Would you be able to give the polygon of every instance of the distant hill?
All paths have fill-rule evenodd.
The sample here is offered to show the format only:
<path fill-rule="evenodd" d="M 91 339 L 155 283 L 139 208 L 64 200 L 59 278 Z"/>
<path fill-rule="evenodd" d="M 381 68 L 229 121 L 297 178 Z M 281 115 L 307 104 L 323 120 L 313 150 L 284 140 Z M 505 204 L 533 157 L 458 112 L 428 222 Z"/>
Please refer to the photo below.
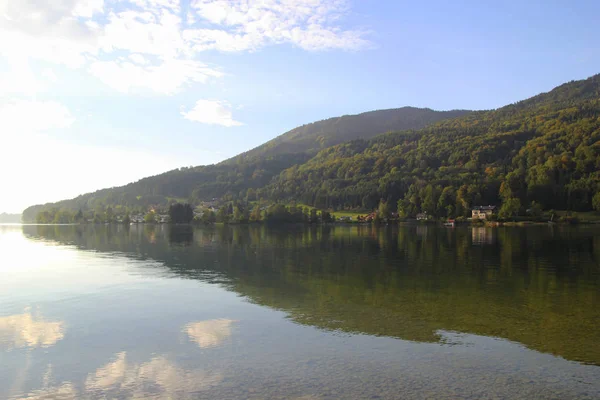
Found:
<path fill-rule="evenodd" d="M 246 195 L 248 189 L 255 190 L 262 196 L 259 189 L 266 186 L 272 178 L 287 168 L 305 162 L 317 153 L 323 147 L 358 138 L 368 139 L 389 131 L 420 128 L 447 118 L 451 118 L 470 113 L 464 110 L 446 111 L 438 111 L 422 108 L 405 107 L 397 109 L 382 110 L 334 118 L 302 126 L 286 133 L 254 149 L 219 164 L 189 168 L 181 168 L 141 180 L 121 187 L 105 189 L 79 196 L 74 199 L 30 207 L 23 212 L 25 221 L 33 221 L 41 210 L 64 209 L 71 211 L 86 210 L 94 210 L 108 205 L 140 210 L 152 205 L 164 205 L 173 199 L 181 199 L 193 201 L 225 197 L 233 198 Z"/>
<path fill-rule="evenodd" d="M 0 213 L 0 223 L 20 223 L 21 221 L 21 214 L 16 214 Z"/>
<path fill-rule="evenodd" d="M 273 139 L 247 152 L 241 154 L 224 162 L 229 163 L 244 160 L 290 153 L 305 153 L 314 154 L 323 149 L 341 143 L 356 139 L 368 139 L 385 132 L 415 129 L 420 129 L 442 120 L 462 116 L 471 112 L 467 110 L 435 111 L 428 108 L 403 107 L 403 108 L 372 111 L 354 115 L 347 115 L 328 119 L 300 126 Z"/>

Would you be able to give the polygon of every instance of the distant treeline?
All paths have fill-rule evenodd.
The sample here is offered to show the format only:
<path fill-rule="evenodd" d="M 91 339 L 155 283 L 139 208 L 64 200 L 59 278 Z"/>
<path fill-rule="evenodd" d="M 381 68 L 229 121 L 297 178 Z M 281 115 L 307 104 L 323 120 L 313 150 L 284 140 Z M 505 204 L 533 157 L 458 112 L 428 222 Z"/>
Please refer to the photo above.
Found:
<path fill-rule="evenodd" d="M 132 222 L 155 223 L 172 223 L 176 224 L 197 223 L 209 224 L 216 223 L 254 223 L 258 222 L 273 223 L 328 223 L 336 221 L 333 216 L 328 210 L 318 210 L 314 208 L 291 205 L 275 204 L 268 206 L 257 204 L 245 204 L 241 202 L 229 202 L 216 210 L 205 208 L 194 212 L 194 208 L 190 204 L 174 203 L 169 206 L 168 210 L 157 210 L 153 209 L 143 214 L 132 215 L 126 208 L 121 214 L 110 208 L 99 212 L 85 213 L 80 210 L 74 213 L 67 210 L 53 209 L 39 213 L 35 222 L 42 224 L 98 223 L 123 223 L 128 224 Z"/>
<path fill-rule="evenodd" d="M 0 213 L 0 223 L 17 223 L 21 222 L 21 214 L 16 214 Z"/>

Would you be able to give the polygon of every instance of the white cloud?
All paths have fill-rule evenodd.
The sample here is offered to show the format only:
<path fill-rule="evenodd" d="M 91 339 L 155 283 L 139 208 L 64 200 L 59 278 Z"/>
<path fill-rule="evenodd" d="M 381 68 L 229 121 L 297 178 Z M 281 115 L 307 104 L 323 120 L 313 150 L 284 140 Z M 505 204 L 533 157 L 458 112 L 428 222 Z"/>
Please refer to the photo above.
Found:
<path fill-rule="evenodd" d="M 34 0 L 0 0 L 0 54 L 12 62 L 16 60 L 26 64 L 31 60 L 40 60 L 73 68 L 85 67 L 96 77 L 111 87 L 123 93 L 131 93 L 133 88 L 145 88 L 160 94 L 172 94 L 187 84 L 206 82 L 206 77 L 219 77 L 223 74 L 208 68 L 196 58 L 202 51 L 212 50 L 229 52 L 252 51 L 268 45 L 289 43 L 307 50 L 328 50 L 333 49 L 356 50 L 368 45 L 362 31 L 341 28 L 339 18 L 347 13 L 347 0 L 192 0 L 189 9 L 182 10 L 179 0 L 58 0 L 41 2 Z M 0 83 L 1 92 L 16 92 L 20 86 L 23 94 L 38 93 L 42 88 L 34 74 L 26 68 L 14 69 Z M 167 79 L 164 83 L 156 82 L 157 79 Z M 171 73 L 184 75 L 174 78 Z M 122 61 L 129 58 L 133 64 Z"/>
<path fill-rule="evenodd" d="M 228 127 L 240 126 L 244 124 L 233 119 L 230 103 L 224 101 L 210 100 L 198 100 L 195 105 L 191 110 L 181 112 L 185 119 L 206 124 L 219 125 Z"/>
<path fill-rule="evenodd" d="M 58 79 L 56 75 L 52 69 L 50 68 L 45 68 L 42 72 L 42 77 L 53 83 L 58 81 Z"/>
<path fill-rule="evenodd" d="M 94 372 L 88 374 L 80 394 L 77 385 L 69 381 L 54 384 L 55 379 L 52 373 L 52 365 L 49 364 L 42 380 L 42 387 L 27 394 L 23 399 L 34 400 L 43 400 L 54 399 L 71 400 L 82 398 L 97 397 L 104 393 L 118 394 L 124 398 L 154 398 L 167 399 L 184 397 L 189 398 L 202 397 L 201 393 L 219 384 L 223 379 L 223 375 L 219 372 L 185 368 L 178 365 L 161 355 L 154 357 L 145 363 L 137 363 L 128 359 L 126 351 L 115 355 L 114 360 L 99 368 Z"/>
<path fill-rule="evenodd" d="M 179 91 L 188 84 L 195 82 L 204 83 L 211 77 L 218 78 L 222 73 L 196 61 L 169 59 L 157 65 L 139 65 L 126 61 L 100 61 L 92 63 L 90 67 L 90 73 L 112 88 L 123 93 L 131 93 L 138 89 L 147 89 L 160 94 L 171 95 Z"/>
<path fill-rule="evenodd" d="M 60 0 L 50 2 L 0 0 L 0 53 L 7 57 L 24 57 L 49 61 L 53 63 L 66 65 L 73 68 L 83 65 L 86 59 L 86 54 L 95 54 L 98 32 L 94 25 L 86 24 L 80 17 L 91 17 L 103 8 L 100 0 Z"/>
<path fill-rule="evenodd" d="M 129 55 L 129 59 L 135 63 L 138 64 L 143 65 L 147 65 L 149 62 L 143 55 L 136 53 Z"/>
<path fill-rule="evenodd" d="M 104 51 L 109 52 L 116 50 L 125 50 L 131 52 L 153 55 L 165 58 L 173 58 L 184 53 L 186 46 L 181 34 L 181 19 L 177 14 L 167 9 L 146 9 L 142 11 L 129 10 L 116 13 L 112 12 L 108 17 L 108 22 L 104 27 L 104 32 L 100 39 L 100 45 Z"/>
<path fill-rule="evenodd" d="M 34 95 L 39 92 L 44 88 L 44 84 L 36 77 L 29 64 L 25 58 L 14 58 L 9 61 L 9 65 L 7 69 L 0 72 L 0 95 L 19 94 Z"/>
<path fill-rule="evenodd" d="M 27 347 L 32 348 L 52 346 L 64 338 L 64 323 L 61 321 L 48 321 L 37 315 L 33 315 L 28 311 L 22 314 L 12 315 L 5 317 L 0 317 L 0 349 L 5 350 Z"/>
<path fill-rule="evenodd" d="M 198 397 L 200 392 L 220 383 L 223 378 L 219 372 L 207 372 L 202 370 L 186 369 L 178 366 L 162 356 L 157 356 L 142 364 L 138 364 L 127 360 L 127 354 L 123 352 L 116 355 L 116 359 L 103 367 L 99 368 L 95 373 L 89 374 L 85 382 L 85 388 L 87 392 L 102 393 L 118 391 L 130 398 L 146 398 L 150 397 L 167 398 L 174 398 L 193 393 Z"/>
<path fill-rule="evenodd" d="M 93 17 L 97 13 L 103 13 L 104 7 L 104 0 L 80 0 L 75 3 L 73 14 L 80 17 L 85 17 L 89 18 Z"/>
<path fill-rule="evenodd" d="M 184 33 L 184 37 L 192 43 L 195 51 L 214 49 L 225 51 L 255 50 L 260 47 L 270 44 L 291 43 L 307 50 L 328 50 L 332 49 L 355 50 L 368 46 L 368 41 L 364 38 L 365 32 L 357 30 L 345 30 L 335 24 L 348 8 L 346 0 L 266 0 L 262 1 L 232 0 L 194 0 L 191 5 L 198 17 L 213 24 L 215 28 L 188 29 Z"/>
<path fill-rule="evenodd" d="M 232 326 L 235 321 L 227 319 L 215 319 L 213 320 L 208 320 L 191 323 L 185 326 L 183 330 L 193 342 L 194 342 L 201 348 L 208 348 L 220 346 L 232 335 Z"/>
<path fill-rule="evenodd" d="M 176 12 L 180 11 L 179 0 L 133 0 L 130 2 L 142 8 L 151 8 L 155 9 L 160 8 L 165 8 Z"/>

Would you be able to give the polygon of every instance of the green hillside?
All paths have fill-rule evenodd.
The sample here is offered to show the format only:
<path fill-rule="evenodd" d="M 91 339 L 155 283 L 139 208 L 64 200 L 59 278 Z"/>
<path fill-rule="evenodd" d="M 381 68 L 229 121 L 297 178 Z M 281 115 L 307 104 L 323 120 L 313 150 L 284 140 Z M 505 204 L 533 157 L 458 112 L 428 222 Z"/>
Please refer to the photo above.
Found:
<path fill-rule="evenodd" d="M 450 111 L 438 111 L 409 107 L 399 109 L 383 110 L 325 120 L 302 126 L 280 136 L 255 149 L 218 164 L 191 168 L 182 168 L 147 178 L 121 187 L 105 189 L 82 195 L 74 199 L 30 207 L 23 212 L 25 221 L 35 221 L 37 214 L 41 211 L 53 209 L 63 209 L 71 211 L 86 210 L 99 210 L 108 207 L 126 207 L 132 209 L 144 209 L 152 205 L 165 205 L 173 198 L 179 199 L 183 198 L 193 202 L 215 198 L 236 198 L 245 196 L 248 189 L 259 189 L 264 187 L 284 169 L 305 162 L 321 148 L 358 138 L 370 138 L 389 131 L 420 128 L 447 118 L 451 118 L 467 114 L 469 111 L 460 110 Z"/>
<path fill-rule="evenodd" d="M 295 198 L 304 203 L 321 208 L 375 208 L 382 198 L 392 206 L 408 216 L 423 211 L 440 216 L 468 215 L 470 206 L 477 204 L 501 204 L 509 201 L 518 209 L 525 209 L 534 201 L 545 209 L 591 210 L 596 202 L 600 207 L 600 195 L 593 199 L 600 190 L 599 174 L 600 166 L 600 74 L 585 80 L 569 83 L 530 99 L 492 111 L 472 113 L 461 118 L 445 121 L 421 130 L 386 134 L 368 141 L 358 140 L 327 148 L 305 163 L 283 171 L 268 187 L 276 199 Z"/>
<path fill-rule="evenodd" d="M 398 109 L 380 110 L 363 113 L 356 115 L 347 115 L 316 122 L 301 126 L 281 135 L 258 147 L 226 161 L 228 163 L 280 154 L 297 153 L 304 153 L 315 154 L 322 149 L 345 142 L 357 139 L 368 139 L 380 134 L 392 131 L 415 129 L 420 129 L 439 121 L 465 115 L 471 112 L 466 110 L 436 111 L 426 108 L 403 107 Z"/>
<path fill-rule="evenodd" d="M 407 125 L 425 121 L 418 116 L 454 115 L 416 109 L 387 110 L 328 120 L 298 128 L 256 149 L 217 165 L 175 170 L 119 188 L 107 189 L 66 201 L 27 209 L 24 213 L 24 220 L 34 220 L 39 211 L 53 208 L 71 210 L 101 210 L 109 206 L 134 209 L 163 204 L 174 198 L 196 202 L 209 199 L 284 202 L 294 201 L 323 209 L 375 209 L 382 200 L 402 215 L 411 216 L 423 211 L 441 217 L 469 216 L 471 206 L 485 204 L 502 205 L 505 216 L 543 209 L 586 211 L 600 208 L 600 74 L 588 79 L 564 84 L 547 93 L 495 110 L 472 112 L 457 118 L 446 119 L 421 129 L 403 129 L 396 132 L 374 135 L 379 130 L 386 131 L 401 113 L 411 111 L 404 121 Z M 337 141 L 342 142 L 318 151 L 318 146 Z M 359 131 L 364 135 L 356 140 Z"/>

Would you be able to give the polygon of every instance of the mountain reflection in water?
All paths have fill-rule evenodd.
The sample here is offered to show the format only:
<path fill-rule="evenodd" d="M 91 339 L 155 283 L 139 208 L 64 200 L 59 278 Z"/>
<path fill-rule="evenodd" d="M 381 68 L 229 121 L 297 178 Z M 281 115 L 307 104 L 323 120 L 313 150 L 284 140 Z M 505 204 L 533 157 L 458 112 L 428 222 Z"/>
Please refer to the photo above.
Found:
<path fill-rule="evenodd" d="M 193 399 L 422 399 L 492 398 L 511 399 L 600 399 L 599 304 L 598 254 L 600 231 L 594 228 L 450 229 L 424 225 L 376 228 L 365 226 L 300 227 L 228 226 L 195 228 L 188 226 L 44 226 L 0 227 L 0 399 L 95 399 L 118 398 Z"/>
<path fill-rule="evenodd" d="M 294 321 L 324 329 L 395 337 L 411 341 L 436 342 L 441 340 L 440 331 L 453 331 L 503 338 L 520 343 L 535 350 L 560 356 L 570 360 L 600 365 L 600 247 L 600 230 L 589 228 L 501 228 L 447 229 L 425 226 L 376 229 L 368 226 L 270 229 L 261 226 L 217 227 L 198 228 L 157 226 L 123 227 L 87 226 L 24 226 L 23 231 L 29 237 L 74 245 L 78 248 L 160 261 L 157 266 L 176 276 L 219 283 L 255 303 L 284 311 Z M 201 347 L 207 347 L 229 335 L 232 321 L 192 322 L 184 328 L 190 338 Z"/>

